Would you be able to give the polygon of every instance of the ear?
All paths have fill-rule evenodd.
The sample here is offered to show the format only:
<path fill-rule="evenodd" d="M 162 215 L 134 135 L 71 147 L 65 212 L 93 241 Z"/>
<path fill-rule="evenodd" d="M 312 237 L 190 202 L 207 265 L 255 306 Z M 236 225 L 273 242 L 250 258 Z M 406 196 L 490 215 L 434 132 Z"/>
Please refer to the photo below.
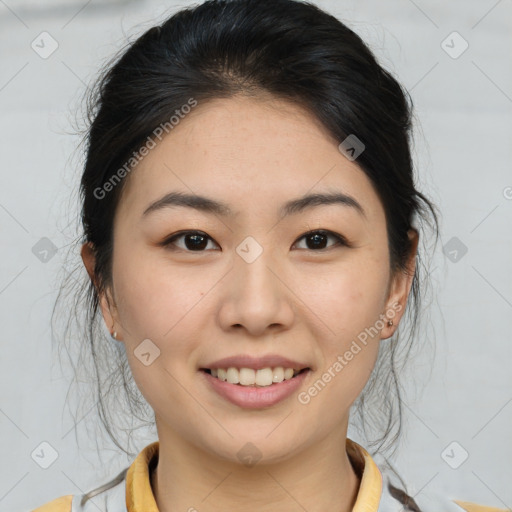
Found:
<path fill-rule="evenodd" d="M 381 332 L 381 339 L 386 339 L 392 336 L 396 329 L 405 311 L 406 305 L 411 288 L 416 269 L 416 258 L 419 239 L 419 235 L 417 229 L 411 228 L 408 233 L 411 248 L 408 256 L 405 270 L 398 270 L 392 278 L 389 288 L 388 296 L 386 304 L 386 311 L 383 313 L 385 325 Z M 388 320 L 393 320 L 393 326 L 388 326 Z"/>
<path fill-rule="evenodd" d="M 100 294 L 99 301 L 102 313 L 107 329 L 111 334 L 115 331 L 118 333 L 116 338 L 119 342 L 121 338 L 121 326 L 118 320 L 117 309 L 115 305 L 115 301 L 109 295 L 108 291 L 107 291 Z M 81 255 L 83 262 L 88 274 L 96 289 L 99 290 L 97 278 L 94 272 L 96 258 L 93 244 L 91 242 L 87 242 L 82 245 L 81 251 Z"/>

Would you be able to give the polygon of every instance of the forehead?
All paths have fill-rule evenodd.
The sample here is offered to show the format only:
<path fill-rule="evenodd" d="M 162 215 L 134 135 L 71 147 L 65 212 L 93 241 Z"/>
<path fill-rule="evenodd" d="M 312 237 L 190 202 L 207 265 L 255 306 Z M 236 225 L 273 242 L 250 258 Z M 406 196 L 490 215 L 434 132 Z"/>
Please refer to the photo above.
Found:
<path fill-rule="evenodd" d="M 251 205 L 251 214 L 272 208 L 278 213 L 278 207 L 287 200 L 315 192 L 338 191 L 357 198 L 371 216 L 383 214 L 381 205 L 370 181 L 356 163 L 347 159 L 338 149 L 338 143 L 316 118 L 300 107 L 289 102 L 272 98 L 231 98 L 211 100 L 197 106 L 178 123 L 143 159 L 130 174 L 118 209 L 127 208 L 141 216 L 149 204 L 171 191 L 210 196 L 230 205 L 232 210 L 242 216 Z"/>

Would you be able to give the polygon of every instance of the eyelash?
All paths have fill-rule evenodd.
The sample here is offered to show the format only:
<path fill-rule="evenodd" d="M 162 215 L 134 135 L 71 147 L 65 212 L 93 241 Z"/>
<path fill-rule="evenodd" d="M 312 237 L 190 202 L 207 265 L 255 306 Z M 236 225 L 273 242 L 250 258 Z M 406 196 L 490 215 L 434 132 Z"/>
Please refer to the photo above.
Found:
<path fill-rule="evenodd" d="M 324 252 L 336 246 L 341 246 L 352 247 L 343 236 L 328 230 L 319 229 L 306 232 L 302 236 L 298 238 L 294 245 L 301 239 L 317 234 L 323 235 L 337 239 L 337 243 L 333 246 L 317 250 L 311 249 L 304 249 L 314 252 Z M 198 235 L 213 240 L 212 238 L 202 231 L 191 230 L 177 233 L 163 241 L 160 245 L 164 247 L 170 247 L 178 239 L 188 235 Z M 205 250 L 195 251 L 179 248 L 177 249 L 186 252 L 196 253 L 205 252 Z"/>

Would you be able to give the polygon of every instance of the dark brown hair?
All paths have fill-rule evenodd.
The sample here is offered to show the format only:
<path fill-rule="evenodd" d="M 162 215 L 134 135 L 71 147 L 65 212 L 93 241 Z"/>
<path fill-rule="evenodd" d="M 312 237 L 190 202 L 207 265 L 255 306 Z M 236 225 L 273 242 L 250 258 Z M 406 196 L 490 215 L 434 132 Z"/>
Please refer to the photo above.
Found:
<path fill-rule="evenodd" d="M 214 98 L 228 98 L 238 95 L 257 96 L 264 93 L 305 107 L 340 143 L 353 133 L 366 146 L 355 162 L 372 182 L 385 210 L 392 271 L 404 271 L 411 248 L 407 233 L 411 227 L 430 226 L 438 239 L 438 222 L 434 205 L 416 189 L 410 148 L 412 103 L 408 94 L 391 74 L 382 67 L 363 40 L 342 22 L 310 3 L 293 0 L 209 0 L 199 5 L 181 10 L 162 23 L 151 28 L 130 44 L 104 68 L 87 99 L 87 130 L 84 138 L 85 162 L 80 187 L 81 220 L 83 232 L 76 248 L 86 241 L 94 246 L 96 287 L 86 274 L 81 261 L 66 279 L 73 308 L 63 287 L 58 299 L 70 314 L 65 337 L 77 381 L 81 373 L 95 384 L 93 399 L 104 427 L 115 444 L 129 455 L 125 444 L 118 441 L 114 426 L 124 411 L 130 422 L 135 418 L 142 422 L 140 426 L 154 426 L 154 415 L 133 381 L 123 346 L 106 336 L 99 308 L 99 296 L 112 286 L 113 219 L 127 175 L 102 198 L 98 194 L 155 130 L 193 97 L 200 105 Z M 409 358 L 419 327 L 422 296 L 429 281 L 419 282 L 425 269 L 419 249 L 411 292 L 404 317 L 393 337 L 382 344 L 376 368 L 355 404 L 361 427 L 368 437 L 368 444 L 384 451 L 399 438 L 402 421 L 401 393 L 398 376 Z M 75 337 L 68 335 L 73 321 L 79 325 Z M 378 433 L 372 441 L 370 429 Z M 80 354 L 72 357 L 75 346 Z"/>

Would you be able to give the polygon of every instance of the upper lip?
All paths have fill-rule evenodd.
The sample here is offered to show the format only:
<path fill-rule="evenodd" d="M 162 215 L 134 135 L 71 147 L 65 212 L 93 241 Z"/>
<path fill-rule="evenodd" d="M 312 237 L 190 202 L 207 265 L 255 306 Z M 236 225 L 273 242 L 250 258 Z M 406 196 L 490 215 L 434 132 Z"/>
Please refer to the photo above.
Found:
<path fill-rule="evenodd" d="M 241 368 L 250 368 L 256 370 L 270 367 L 273 368 L 277 367 L 292 368 L 295 370 L 301 370 L 305 368 L 310 368 L 309 364 L 300 362 L 275 354 L 270 354 L 258 357 L 254 357 L 246 354 L 231 356 L 217 360 L 200 367 L 203 369 L 225 369 L 230 367 Z"/>

